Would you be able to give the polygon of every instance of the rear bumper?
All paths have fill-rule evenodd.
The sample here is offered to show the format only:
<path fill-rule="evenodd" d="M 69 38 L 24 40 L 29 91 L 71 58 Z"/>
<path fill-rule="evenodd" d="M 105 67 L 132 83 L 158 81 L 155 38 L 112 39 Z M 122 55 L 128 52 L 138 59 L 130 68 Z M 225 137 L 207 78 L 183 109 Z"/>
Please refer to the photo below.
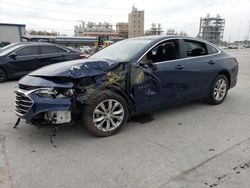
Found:
<path fill-rule="evenodd" d="M 237 82 L 237 78 L 235 79 L 232 81 L 231 80 L 230 89 L 236 86 Z"/>
<path fill-rule="evenodd" d="M 239 67 L 238 69 L 238 63 L 231 71 L 231 77 L 230 88 L 231 88 L 235 87 L 237 83 L 238 71 Z"/>

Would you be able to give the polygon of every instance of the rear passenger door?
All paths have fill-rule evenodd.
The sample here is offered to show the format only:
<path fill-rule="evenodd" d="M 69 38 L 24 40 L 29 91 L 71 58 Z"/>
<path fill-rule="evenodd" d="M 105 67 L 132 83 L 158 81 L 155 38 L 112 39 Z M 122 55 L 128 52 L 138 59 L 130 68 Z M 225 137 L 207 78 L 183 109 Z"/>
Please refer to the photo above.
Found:
<path fill-rule="evenodd" d="M 185 56 L 186 56 L 183 60 L 183 62 L 186 66 L 185 70 L 187 75 L 187 85 L 189 89 L 188 89 L 186 94 L 188 99 L 194 99 L 207 96 L 209 92 L 211 83 L 213 79 L 216 75 L 216 70 L 217 72 L 218 65 L 216 62 L 216 55 L 214 54 L 218 53 L 218 50 L 212 47 L 213 51 L 209 48 L 209 50 L 207 44 L 200 41 L 193 40 L 187 39 L 189 40 L 181 40 L 182 42 L 183 47 Z"/>
<path fill-rule="evenodd" d="M 39 58 L 40 63 L 40 67 L 56 63 L 64 61 L 68 60 L 66 59 L 68 52 L 67 50 L 57 46 L 51 45 L 41 45 L 40 48 L 41 54 Z"/>

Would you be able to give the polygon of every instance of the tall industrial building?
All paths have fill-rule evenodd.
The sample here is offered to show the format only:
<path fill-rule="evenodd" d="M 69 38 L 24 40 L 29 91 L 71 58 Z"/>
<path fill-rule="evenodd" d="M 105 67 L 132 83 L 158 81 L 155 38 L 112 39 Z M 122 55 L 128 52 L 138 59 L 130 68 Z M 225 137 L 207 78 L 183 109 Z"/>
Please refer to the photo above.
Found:
<path fill-rule="evenodd" d="M 132 8 L 132 12 L 128 14 L 128 37 L 131 38 L 142 36 L 144 36 L 144 11 L 138 11 L 138 9 L 133 6 Z"/>
<path fill-rule="evenodd" d="M 215 17 L 210 17 L 209 13 L 205 18 L 200 18 L 200 25 L 198 37 L 211 42 L 215 44 L 219 45 L 223 38 L 225 23 L 225 19 L 221 18 L 219 14 Z"/>

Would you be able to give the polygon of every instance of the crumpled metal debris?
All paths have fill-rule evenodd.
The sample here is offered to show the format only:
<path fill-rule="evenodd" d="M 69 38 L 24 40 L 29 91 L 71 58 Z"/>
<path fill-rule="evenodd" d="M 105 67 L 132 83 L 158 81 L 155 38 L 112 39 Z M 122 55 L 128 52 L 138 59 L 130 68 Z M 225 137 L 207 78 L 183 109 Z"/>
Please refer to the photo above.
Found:
<path fill-rule="evenodd" d="M 15 128 L 19 125 L 21 118 L 18 118 L 13 128 Z"/>
<path fill-rule="evenodd" d="M 104 74 L 109 70 L 111 70 L 120 65 L 118 64 L 113 62 L 107 61 L 102 61 L 98 60 L 100 61 L 92 61 L 86 62 L 80 65 L 78 65 L 72 66 L 70 70 L 69 71 L 69 76 L 73 78 L 81 78 L 89 76 L 94 76 Z"/>
<path fill-rule="evenodd" d="M 140 67 L 132 67 L 131 72 L 131 76 L 130 81 L 131 85 L 139 84 L 143 83 L 146 79 L 143 69 Z"/>
<path fill-rule="evenodd" d="M 52 134 L 49 135 L 49 137 L 50 141 L 54 148 L 55 146 L 55 148 L 58 147 L 54 144 L 53 137 L 56 137 L 56 133 L 58 129 L 58 127 L 56 124 L 53 128 L 53 130 Z"/>

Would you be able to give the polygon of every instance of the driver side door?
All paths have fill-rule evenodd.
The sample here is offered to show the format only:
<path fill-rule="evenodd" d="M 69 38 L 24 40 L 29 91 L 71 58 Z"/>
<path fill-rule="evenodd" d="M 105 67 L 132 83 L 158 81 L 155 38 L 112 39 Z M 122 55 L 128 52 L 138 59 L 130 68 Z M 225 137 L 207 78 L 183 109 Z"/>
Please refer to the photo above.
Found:
<path fill-rule="evenodd" d="M 187 88 L 187 78 L 185 72 L 185 66 L 184 61 L 180 60 L 182 55 L 180 42 L 176 39 L 177 40 L 166 40 L 155 46 L 144 55 L 139 63 L 139 65 L 143 72 L 144 76 L 144 81 L 139 84 L 132 85 L 132 92 L 136 102 L 136 112 L 142 112 L 150 110 L 161 107 L 168 106 L 180 103 L 184 101 Z M 134 80 L 134 78 L 131 79 Z"/>

